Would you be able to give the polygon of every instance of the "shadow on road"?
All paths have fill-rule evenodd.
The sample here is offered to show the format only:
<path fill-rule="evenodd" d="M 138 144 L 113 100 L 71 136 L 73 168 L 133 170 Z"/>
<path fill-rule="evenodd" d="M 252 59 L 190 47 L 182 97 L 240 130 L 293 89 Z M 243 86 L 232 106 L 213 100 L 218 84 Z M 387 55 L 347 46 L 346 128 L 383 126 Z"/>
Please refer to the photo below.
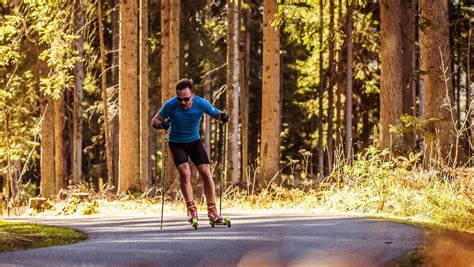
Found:
<path fill-rule="evenodd" d="M 230 266 L 266 266 L 319 265 L 344 266 L 350 265 L 377 266 L 384 266 L 407 254 L 411 250 L 418 246 L 423 238 L 423 231 L 413 226 L 373 219 L 348 218 L 320 215 L 270 215 L 264 214 L 256 215 L 228 214 L 232 219 L 232 228 L 223 226 L 212 228 L 205 220 L 201 220 L 199 229 L 195 230 L 185 221 L 185 217 L 165 217 L 163 230 L 159 229 L 160 217 L 95 217 L 72 219 L 29 219 L 27 221 L 71 227 L 88 233 L 89 239 L 85 242 L 69 246 L 27 251 L 22 253 L 23 263 L 44 265 L 53 262 L 73 264 L 136 265 L 148 264 L 166 266 L 207 266 L 211 265 Z M 0 253 L 0 262 L 5 259 L 5 255 Z"/>

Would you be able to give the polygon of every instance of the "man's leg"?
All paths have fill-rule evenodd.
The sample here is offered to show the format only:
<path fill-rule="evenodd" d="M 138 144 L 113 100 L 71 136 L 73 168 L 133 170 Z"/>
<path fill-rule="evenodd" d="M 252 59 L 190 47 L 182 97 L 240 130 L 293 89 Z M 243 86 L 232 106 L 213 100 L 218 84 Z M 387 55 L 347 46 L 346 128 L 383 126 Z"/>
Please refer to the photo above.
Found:
<path fill-rule="evenodd" d="M 210 165 L 208 164 L 201 164 L 197 166 L 197 168 L 204 182 L 204 190 L 206 197 L 207 202 L 208 214 L 209 219 L 215 223 L 221 223 L 223 222 L 223 218 L 217 213 L 215 193 L 215 187 L 210 170 Z"/>
<path fill-rule="evenodd" d="M 188 162 L 178 165 L 177 167 L 180 177 L 180 185 L 183 196 L 187 204 L 188 203 L 193 201 L 193 192 L 191 183 L 190 179 L 191 179 L 190 167 Z"/>
<path fill-rule="evenodd" d="M 191 178 L 190 169 L 189 163 L 185 162 L 177 166 L 178 171 L 180 175 L 180 184 L 182 193 L 186 203 L 186 205 L 188 216 L 188 220 L 191 222 L 198 217 L 197 210 L 197 209 L 193 200 L 193 192 L 191 183 L 190 178 Z"/>
<path fill-rule="evenodd" d="M 208 164 L 201 164 L 197 166 L 198 171 L 203 180 L 204 184 L 204 192 L 206 197 L 207 203 L 214 203 L 216 202 L 215 195 L 215 187 L 213 179 L 210 170 L 210 165 Z"/>

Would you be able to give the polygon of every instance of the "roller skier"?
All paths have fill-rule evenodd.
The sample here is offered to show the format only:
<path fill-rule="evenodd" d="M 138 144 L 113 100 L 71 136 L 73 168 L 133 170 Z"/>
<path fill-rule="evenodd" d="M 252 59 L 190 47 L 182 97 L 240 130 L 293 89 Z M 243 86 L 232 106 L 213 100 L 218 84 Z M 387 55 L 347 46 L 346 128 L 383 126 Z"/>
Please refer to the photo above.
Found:
<path fill-rule="evenodd" d="M 198 216 L 196 204 L 194 203 L 190 172 L 189 157 L 196 167 L 204 183 L 204 192 L 206 197 L 208 214 L 209 221 L 212 226 L 216 224 L 222 224 L 230 226 L 230 221 L 226 218 L 221 217 L 217 212 L 215 187 L 210 168 L 210 162 L 209 157 L 200 138 L 199 130 L 202 117 L 204 113 L 223 123 L 227 123 L 229 119 L 229 115 L 225 112 L 219 110 L 211 105 L 209 101 L 194 94 L 193 89 L 193 82 L 189 79 L 182 79 L 176 85 L 176 95 L 167 101 L 161 108 L 152 120 L 152 127 L 158 129 L 169 130 L 168 139 L 168 145 L 175 165 L 179 173 L 181 190 L 186 204 L 188 220 L 195 229 L 197 229 L 198 221 Z"/>

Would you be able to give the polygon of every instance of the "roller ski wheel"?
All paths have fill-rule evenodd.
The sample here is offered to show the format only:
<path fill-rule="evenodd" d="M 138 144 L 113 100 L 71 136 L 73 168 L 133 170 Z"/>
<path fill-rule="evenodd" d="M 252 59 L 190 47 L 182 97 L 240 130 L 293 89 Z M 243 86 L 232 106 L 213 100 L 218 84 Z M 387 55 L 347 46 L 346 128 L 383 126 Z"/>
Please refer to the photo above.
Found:
<path fill-rule="evenodd" d="M 195 202 L 188 202 L 186 203 L 187 207 L 188 221 L 195 230 L 197 230 L 198 226 L 198 216 L 197 209 L 194 203 Z"/>
<path fill-rule="evenodd" d="M 227 217 L 223 217 L 225 218 L 220 217 L 220 220 L 217 220 L 213 221 L 210 217 L 209 219 L 209 223 L 213 229 L 216 225 L 219 225 L 226 226 L 230 228 L 231 226 L 231 220 Z"/>
<path fill-rule="evenodd" d="M 231 226 L 230 220 L 226 217 L 224 218 L 220 216 L 217 212 L 216 206 L 215 203 L 208 203 L 208 212 L 209 222 L 212 228 L 213 227 L 214 229 L 215 225 L 225 225 L 229 227 Z"/>
<path fill-rule="evenodd" d="M 194 218 L 190 220 L 190 223 L 192 227 L 196 230 L 198 229 L 198 222 L 197 218 Z"/>

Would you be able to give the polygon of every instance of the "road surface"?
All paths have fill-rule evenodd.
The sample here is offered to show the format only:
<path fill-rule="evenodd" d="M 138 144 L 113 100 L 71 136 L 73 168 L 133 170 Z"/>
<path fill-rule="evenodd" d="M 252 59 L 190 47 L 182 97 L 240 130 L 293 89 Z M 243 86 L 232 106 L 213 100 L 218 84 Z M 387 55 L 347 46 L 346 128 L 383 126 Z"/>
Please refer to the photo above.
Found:
<path fill-rule="evenodd" d="M 89 237 L 86 241 L 70 245 L 11 252 L 0 253 L 0 266 L 32 265 L 37 266 L 352 266 L 389 266 L 422 243 L 424 233 L 422 229 L 406 224 L 373 219 L 351 218 L 328 215 L 308 214 L 289 215 L 255 214 L 250 215 L 238 214 L 231 214 L 232 228 L 222 227 L 211 228 L 207 221 L 200 221 L 199 229 L 195 230 L 186 222 L 184 216 L 166 216 L 164 223 L 164 230 L 160 230 L 160 216 L 136 217 L 37 218 L 11 218 L 7 220 L 24 221 L 71 227 L 87 233 Z"/>

